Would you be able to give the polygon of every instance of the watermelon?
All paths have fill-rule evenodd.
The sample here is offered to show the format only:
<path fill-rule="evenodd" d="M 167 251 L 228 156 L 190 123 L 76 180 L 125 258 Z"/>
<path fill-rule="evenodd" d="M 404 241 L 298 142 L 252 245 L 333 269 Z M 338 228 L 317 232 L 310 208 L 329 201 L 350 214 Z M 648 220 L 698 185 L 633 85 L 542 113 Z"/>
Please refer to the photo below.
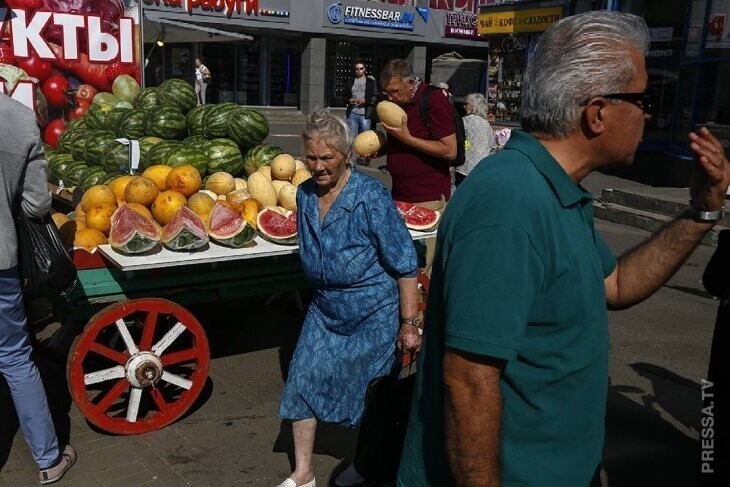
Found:
<path fill-rule="evenodd" d="M 116 132 L 120 119 L 131 111 L 129 108 L 124 108 L 114 107 L 107 117 L 107 120 L 109 129 Z"/>
<path fill-rule="evenodd" d="M 106 173 L 119 175 L 121 173 L 126 174 L 130 174 L 129 155 L 129 146 L 113 140 L 112 143 L 106 145 L 102 160 L 102 166 Z"/>
<path fill-rule="evenodd" d="M 109 122 L 109 116 L 114 109 L 112 106 L 105 104 L 92 104 L 87 110 L 84 116 L 85 123 L 88 129 L 107 130 L 112 127 Z"/>
<path fill-rule="evenodd" d="M 205 113 L 203 121 L 203 135 L 209 138 L 215 138 L 226 137 L 228 134 L 228 123 L 230 115 L 238 108 L 238 105 L 231 103 L 224 103 L 216 105 L 212 105 Z"/>
<path fill-rule="evenodd" d="M 171 106 L 161 106 L 149 111 L 147 114 L 146 122 L 147 134 L 164 139 L 181 139 L 187 134 L 186 123 L 186 117 L 178 109 Z"/>
<path fill-rule="evenodd" d="M 260 167 L 271 164 L 272 160 L 279 154 L 283 153 L 282 149 L 272 144 L 263 144 L 252 148 L 247 151 L 244 157 L 244 169 L 247 176 L 257 171 Z"/>
<path fill-rule="evenodd" d="M 220 244 L 234 248 L 238 248 L 242 247 L 253 240 L 256 235 L 256 231 L 246 221 L 240 214 L 223 205 L 218 203 L 213 208 L 210 215 L 210 220 L 208 233 L 211 239 Z"/>
<path fill-rule="evenodd" d="M 121 174 L 107 174 L 105 171 L 105 177 L 104 177 L 100 180 L 98 184 L 101 184 L 108 185 L 115 179 L 121 176 L 119 175 Z"/>
<path fill-rule="evenodd" d="M 147 111 L 143 109 L 131 109 L 133 110 L 128 110 L 121 116 L 117 120 L 115 127 L 116 135 L 124 138 L 138 140 L 145 136 L 146 128 L 146 121 Z"/>
<path fill-rule="evenodd" d="M 73 159 L 70 155 L 63 154 L 55 158 L 52 165 L 49 165 L 48 175 L 49 181 L 53 184 L 58 184 L 59 180 L 63 180 L 64 174 L 67 168 L 72 165 L 78 164 L 79 162 Z"/>
<path fill-rule="evenodd" d="M 164 140 L 157 137 L 147 136 L 139 139 L 140 154 L 140 167 L 143 169 L 149 166 L 147 162 L 148 158 L 149 151 L 152 147 L 158 143 Z"/>
<path fill-rule="evenodd" d="M 159 93 L 157 88 L 151 87 L 142 90 L 135 98 L 133 104 L 134 108 L 136 108 L 148 110 L 156 107 L 161 104 L 159 97 Z"/>
<path fill-rule="evenodd" d="M 295 245 L 297 242 L 297 212 L 288 211 L 282 214 L 277 210 L 266 208 L 258 213 L 256 222 L 259 233 L 263 238 L 273 243 L 281 245 Z"/>
<path fill-rule="evenodd" d="M 192 109 L 198 104 L 198 98 L 192 86 L 183 80 L 175 78 L 167 80 L 161 84 L 158 90 L 159 101 L 163 103 L 174 107 L 184 114 L 188 113 Z"/>
<path fill-rule="evenodd" d="M 165 164 L 172 167 L 177 167 L 185 165 L 191 165 L 200 171 L 201 177 L 207 174 L 208 170 L 208 159 L 205 152 L 200 149 L 183 145 L 173 149 L 168 155 L 166 159 Z"/>
<path fill-rule="evenodd" d="M 88 137 L 85 142 L 85 161 L 91 166 L 101 166 L 104 153 L 108 145 L 114 143 L 115 136 L 113 132 L 105 131 L 97 131 Z"/>
<path fill-rule="evenodd" d="M 86 123 L 83 118 L 75 118 L 67 121 L 66 128 L 67 131 L 73 129 L 80 129 L 87 128 Z"/>
<path fill-rule="evenodd" d="M 202 105 L 194 108 L 189 112 L 187 114 L 186 118 L 189 135 L 193 136 L 198 135 L 203 135 L 204 132 L 203 127 L 204 127 L 203 122 L 207 111 L 215 107 L 212 105 Z"/>
<path fill-rule="evenodd" d="M 164 246 L 172 250 L 178 251 L 183 250 L 194 250 L 205 246 L 209 241 L 208 235 L 204 224 L 200 218 L 191 210 L 187 206 L 182 206 L 162 230 L 162 235 L 161 240 Z"/>
<path fill-rule="evenodd" d="M 62 153 L 71 154 L 71 144 L 73 139 L 84 133 L 84 131 L 77 129 L 71 129 L 67 128 L 60 136 L 57 143 L 57 150 Z"/>
<path fill-rule="evenodd" d="M 203 148 L 204 144 L 209 141 L 202 135 L 191 135 L 184 139 L 183 142 L 185 145 L 198 148 Z"/>
<path fill-rule="evenodd" d="M 82 162 L 74 162 L 66 167 L 66 168 L 62 175 L 62 179 L 65 187 L 74 187 L 79 185 L 82 176 L 85 170 L 88 169 L 88 166 Z"/>
<path fill-rule="evenodd" d="M 103 183 L 107 176 L 107 174 L 103 168 L 94 166 L 95 167 L 89 167 L 82 172 L 78 186 L 79 189 L 82 193 L 92 186 Z"/>
<path fill-rule="evenodd" d="M 247 149 L 261 144 L 269 133 L 269 125 L 267 119 L 259 112 L 252 109 L 239 107 L 230 114 L 228 121 L 227 136 L 244 149 Z"/>
<path fill-rule="evenodd" d="M 158 225 L 147 218 L 138 213 L 127 205 L 122 205 L 112 214 L 111 221 L 111 228 L 109 236 L 109 242 L 112 248 L 124 254 L 136 254 L 146 252 L 154 248 L 160 241 L 160 231 Z"/>
<path fill-rule="evenodd" d="M 164 165 L 170 153 L 175 149 L 183 146 L 182 141 L 172 140 L 163 140 L 155 144 L 147 151 L 145 163 L 145 168 L 154 165 Z"/>
<path fill-rule="evenodd" d="M 440 219 L 441 213 L 415 204 L 398 201 L 395 201 L 396 207 L 400 215 L 404 218 L 407 228 L 419 231 L 430 231 L 436 228 Z"/>
<path fill-rule="evenodd" d="M 81 161 L 86 161 L 86 144 L 91 135 L 96 134 L 101 131 L 86 129 L 77 131 L 76 135 L 74 135 L 70 141 L 70 152 L 74 159 Z"/>
<path fill-rule="evenodd" d="M 222 138 L 218 138 L 207 142 L 202 146 L 208 158 L 208 173 L 213 173 L 221 171 L 229 173 L 235 177 L 241 174 L 243 167 L 243 156 L 237 144 L 233 140 Z"/>

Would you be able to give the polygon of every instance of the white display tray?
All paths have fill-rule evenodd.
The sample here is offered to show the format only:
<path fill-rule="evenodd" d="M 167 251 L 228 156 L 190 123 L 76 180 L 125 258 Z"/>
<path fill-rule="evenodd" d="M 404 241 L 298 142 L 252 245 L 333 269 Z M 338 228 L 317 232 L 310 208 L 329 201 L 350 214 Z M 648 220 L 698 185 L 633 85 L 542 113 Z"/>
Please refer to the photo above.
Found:
<path fill-rule="evenodd" d="M 273 244 L 257 236 L 254 241 L 242 248 L 236 249 L 222 246 L 212 242 L 202 249 L 190 252 L 172 251 L 160 245 L 148 253 L 131 255 L 125 255 L 113 250 L 109 244 L 98 246 L 98 250 L 122 272 L 201 264 L 210 264 L 218 262 L 266 257 L 282 256 L 298 252 L 298 245 L 289 246 Z M 436 236 L 436 231 L 428 232 L 409 231 L 414 240 L 422 240 Z"/>

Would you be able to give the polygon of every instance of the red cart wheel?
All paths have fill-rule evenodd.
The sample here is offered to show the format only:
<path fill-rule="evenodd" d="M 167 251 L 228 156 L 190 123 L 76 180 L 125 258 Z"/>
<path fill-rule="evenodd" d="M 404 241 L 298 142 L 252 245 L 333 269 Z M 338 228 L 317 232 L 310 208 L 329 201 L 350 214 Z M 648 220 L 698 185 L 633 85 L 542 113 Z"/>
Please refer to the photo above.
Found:
<path fill-rule="evenodd" d="M 150 298 L 125 301 L 107 307 L 92 317 L 81 336 L 76 339 L 68 359 L 67 370 L 69 387 L 75 403 L 90 422 L 106 431 L 118 434 L 140 434 L 159 429 L 175 421 L 185 413 L 198 397 L 205 383 L 209 369 L 210 353 L 206 335 L 201 325 L 189 311 L 173 302 L 164 299 Z"/>

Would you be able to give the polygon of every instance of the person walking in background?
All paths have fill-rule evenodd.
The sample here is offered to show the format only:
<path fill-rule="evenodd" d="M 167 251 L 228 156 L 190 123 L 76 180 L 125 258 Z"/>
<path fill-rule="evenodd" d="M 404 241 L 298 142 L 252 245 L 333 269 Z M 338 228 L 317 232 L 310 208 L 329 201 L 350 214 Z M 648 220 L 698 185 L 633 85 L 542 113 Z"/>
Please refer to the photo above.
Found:
<path fill-rule="evenodd" d="M 455 184 L 457 188 L 479 162 L 496 151 L 497 147 L 494 131 L 487 120 L 488 114 L 488 105 L 486 97 L 479 93 L 472 93 L 466 96 L 465 109 L 467 115 L 463 117 L 466 141 L 465 164 L 455 167 Z"/>
<path fill-rule="evenodd" d="M 32 359 L 18 265 L 18 246 L 14 215 L 21 211 L 33 218 L 43 217 L 50 211 L 51 196 L 47 186 L 46 167 L 42 143 L 34 111 L 0 93 L 0 131 L 3 135 L 0 145 L 0 229 L 3 237 L 0 241 L 0 371 L 8 384 L 17 413 L 21 430 L 30 448 L 32 455 L 40 470 L 39 479 L 42 484 L 52 483 L 60 479 L 76 460 L 76 451 L 69 445 L 60 451 L 46 396 L 38 370 Z"/>
<path fill-rule="evenodd" d="M 212 76 L 208 68 L 203 63 L 202 58 L 198 57 L 195 60 L 195 91 L 198 97 L 198 105 L 206 105 L 206 92 L 208 84 L 212 81 Z"/>
<path fill-rule="evenodd" d="M 705 128 L 688 135 L 695 161 L 689 208 L 651 238 L 616 259 L 593 225 L 593 196 L 579 185 L 582 179 L 598 168 L 632 163 L 652 108 L 645 59 L 649 46 L 649 29 L 641 17 L 614 11 L 595 11 L 562 18 L 543 33 L 528 64 L 523 79 L 521 124 L 524 130 L 513 132 L 505 148 L 472 171 L 453 197 L 439 226 L 437 249 L 428 299 L 424 344 L 419 356 L 414 399 L 397 482 L 402 487 L 499 485 L 581 487 L 599 485 L 604 440 L 608 377 L 608 309 L 625 309 L 648 298 L 670 278 L 721 216 L 730 173 L 721 143 Z"/>
<path fill-rule="evenodd" d="M 354 72 L 353 76 L 347 85 L 345 101 L 346 107 L 346 119 L 351 132 L 355 135 L 371 129 L 372 121 L 374 117 L 374 108 L 377 101 L 377 86 L 376 81 L 373 77 L 368 75 L 366 69 L 364 61 L 358 58 L 353 65 Z M 366 164 L 363 160 L 358 160 L 359 163 Z"/>
<path fill-rule="evenodd" d="M 297 202 L 301 217 L 297 221 L 302 268 L 313 287 L 313 296 L 290 366 L 278 413 L 281 418 L 292 421 L 296 461 L 294 473 L 278 487 L 315 487 L 312 457 L 317 420 L 355 428 L 360 422 L 364 412 L 366 391 L 371 379 L 388 375 L 395 362 L 397 348 L 405 353 L 420 348 L 420 333 L 417 320 L 417 266 L 415 250 L 409 233 L 385 187 L 372 178 L 352 169 L 350 164 L 353 136 L 344 121 L 324 112 L 315 112 L 308 119 L 302 135 L 307 166 L 314 177 L 298 187 Z M 336 485 L 349 485 L 358 474 L 350 467 Z"/>

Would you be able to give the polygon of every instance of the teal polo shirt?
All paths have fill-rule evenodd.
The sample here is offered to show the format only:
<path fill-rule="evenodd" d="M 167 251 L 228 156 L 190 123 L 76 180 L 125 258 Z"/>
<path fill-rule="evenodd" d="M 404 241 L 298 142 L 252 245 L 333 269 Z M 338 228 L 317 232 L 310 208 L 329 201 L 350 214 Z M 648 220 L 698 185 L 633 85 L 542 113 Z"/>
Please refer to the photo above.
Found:
<path fill-rule="evenodd" d="M 616 268 L 616 260 L 593 226 L 592 195 L 576 184 L 533 136 L 516 130 L 503 150 L 478 165 L 451 199 L 439 229 L 428 304 L 423 348 L 419 356 L 419 372 L 398 480 L 400 487 L 445 486 L 454 484 L 445 452 L 442 363 L 446 347 L 507 361 L 500 385 L 503 399 L 502 437 L 500 446 L 502 486 L 585 487 L 592 483 L 602 458 L 608 373 L 608 327 L 604 280 Z"/>

